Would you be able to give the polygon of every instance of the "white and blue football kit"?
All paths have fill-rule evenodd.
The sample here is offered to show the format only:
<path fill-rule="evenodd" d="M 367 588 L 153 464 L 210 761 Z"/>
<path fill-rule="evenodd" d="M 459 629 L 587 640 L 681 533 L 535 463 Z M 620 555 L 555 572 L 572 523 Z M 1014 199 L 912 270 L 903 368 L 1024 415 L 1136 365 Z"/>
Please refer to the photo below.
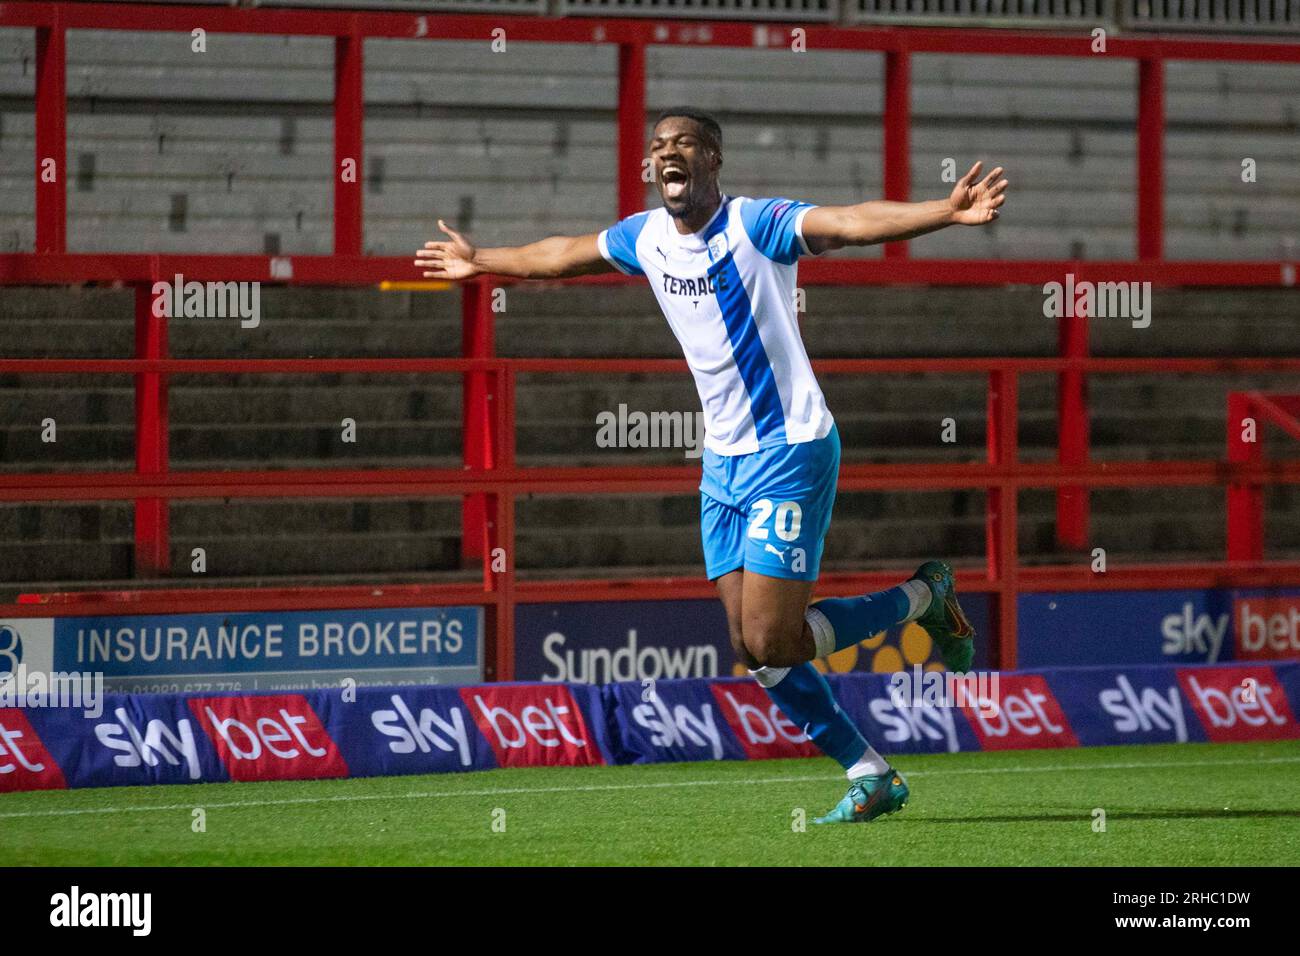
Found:
<path fill-rule="evenodd" d="M 685 354 L 700 395 L 706 428 L 701 487 L 701 523 L 707 575 L 711 581 L 740 568 L 773 577 L 809 581 L 817 578 L 839 472 L 840 441 L 802 342 L 795 309 L 797 259 L 810 252 L 800 227 L 811 205 L 788 200 L 723 197 L 719 209 L 702 231 L 683 237 L 665 209 L 637 213 L 598 234 L 600 254 L 623 273 L 646 276 Z M 909 791 L 902 777 L 871 747 L 837 703 L 826 679 L 810 660 L 793 666 L 760 666 L 751 673 L 781 710 L 825 753 L 841 764 L 851 782 L 849 792 L 819 823 L 867 821 L 905 807 Z M 913 578 L 887 591 L 855 597 L 821 599 L 804 610 L 816 657 L 825 657 L 897 623 L 917 619 L 949 657 L 970 668 L 973 632 L 956 603 L 950 567 L 927 561 Z"/>
<path fill-rule="evenodd" d="M 706 430 L 701 488 L 702 533 L 707 575 L 711 580 L 741 567 L 778 578 L 816 580 L 833 505 L 840 453 L 839 438 L 804 347 L 795 310 L 797 259 L 809 253 L 800 226 L 811 205 L 788 200 L 724 197 L 711 221 L 697 233 L 681 236 L 668 212 L 661 208 L 629 216 L 598 235 L 600 253 L 625 274 L 646 276 L 688 362 L 701 399 Z"/>

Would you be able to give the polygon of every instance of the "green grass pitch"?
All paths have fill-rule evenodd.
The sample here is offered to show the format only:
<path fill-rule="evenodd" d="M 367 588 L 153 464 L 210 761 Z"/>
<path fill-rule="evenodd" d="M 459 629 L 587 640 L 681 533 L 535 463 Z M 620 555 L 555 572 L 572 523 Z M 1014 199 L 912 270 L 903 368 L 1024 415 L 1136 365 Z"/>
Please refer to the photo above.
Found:
<path fill-rule="evenodd" d="M 828 759 L 616 767 L 500 770 L 467 774 L 342 780 L 122 788 L 0 795 L 0 865 L 348 865 L 352 864 L 621 865 L 1300 865 L 1300 742 L 1270 744 L 1132 746 L 1053 751 L 900 756 L 895 763 L 908 776 L 913 795 L 905 811 L 866 825 L 818 827 L 810 822 L 843 794 L 843 777 Z M 194 809 L 206 811 L 206 832 L 193 832 Z M 1105 831 L 1096 832 L 1097 809 L 1105 811 Z"/>

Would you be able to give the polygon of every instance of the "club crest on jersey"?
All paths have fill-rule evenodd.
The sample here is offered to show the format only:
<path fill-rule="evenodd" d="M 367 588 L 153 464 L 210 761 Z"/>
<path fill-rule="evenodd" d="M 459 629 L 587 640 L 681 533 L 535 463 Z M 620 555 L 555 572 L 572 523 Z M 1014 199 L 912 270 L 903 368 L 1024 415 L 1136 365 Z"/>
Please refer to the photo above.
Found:
<path fill-rule="evenodd" d="M 708 250 L 712 261 L 718 261 L 725 257 L 728 250 L 728 246 L 725 233 L 719 233 L 708 241 Z"/>

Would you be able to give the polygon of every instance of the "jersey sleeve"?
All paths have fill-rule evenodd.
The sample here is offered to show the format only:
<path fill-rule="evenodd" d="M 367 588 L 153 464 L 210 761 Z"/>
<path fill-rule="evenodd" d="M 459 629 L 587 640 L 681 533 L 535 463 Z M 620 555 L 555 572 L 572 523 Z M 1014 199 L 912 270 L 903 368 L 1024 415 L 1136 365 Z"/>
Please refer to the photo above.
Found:
<path fill-rule="evenodd" d="M 776 262 L 784 264 L 792 264 L 802 255 L 813 255 L 802 235 L 802 223 L 807 212 L 816 207 L 812 204 L 780 198 L 766 199 L 748 199 L 742 207 L 741 216 L 747 234 L 759 252 Z"/>
<path fill-rule="evenodd" d="M 637 276 L 645 274 L 636 255 L 637 240 L 648 216 L 648 212 L 640 212 L 621 220 L 598 234 L 598 245 L 601 255 L 612 265 L 625 274 Z"/>

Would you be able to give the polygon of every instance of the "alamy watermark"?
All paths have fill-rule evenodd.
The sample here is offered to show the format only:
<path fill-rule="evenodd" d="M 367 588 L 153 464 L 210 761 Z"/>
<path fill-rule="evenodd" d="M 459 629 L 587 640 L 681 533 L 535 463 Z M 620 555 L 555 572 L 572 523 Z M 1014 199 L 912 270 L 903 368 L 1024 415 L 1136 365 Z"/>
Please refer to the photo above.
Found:
<path fill-rule="evenodd" d="M 178 272 L 171 283 L 161 281 L 153 283 L 152 290 L 153 299 L 152 310 L 154 317 L 217 318 L 239 318 L 241 327 L 245 329 L 257 328 L 260 323 L 260 282 L 212 282 L 187 281 Z"/>
<path fill-rule="evenodd" d="M 1151 325 L 1152 282 L 1105 282 L 1077 281 L 1073 273 L 1068 273 L 1064 282 L 1050 282 L 1043 285 L 1044 300 L 1043 313 L 1048 318 L 1074 317 L 1131 318 L 1133 328 L 1144 329 Z"/>
<path fill-rule="evenodd" d="M 596 445 L 602 448 L 682 448 L 687 459 L 701 458 L 705 433 L 704 412 L 658 411 L 647 412 L 629 409 L 625 403 L 620 403 L 616 411 L 602 411 L 596 415 L 597 432 Z"/>
<path fill-rule="evenodd" d="M 926 671 L 919 664 L 913 666 L 912 671 L 900 671 L 892 674 L 889 681 L 890 701 L 899 709 L 924 706 L 933 707 L 962 707 L 974 709 L 984 718 L 996 717 L 1000 710 L 999 674 L 995 671 L 982 671 L 959 674 L 950 672 Z"/>
<path fill-rule="evenodd" d="M 103 715 L 104 695 L 104 676 L 102 672 L 72 672 L 29 670 L 26 664 L 20 663 L 11 671 L 0 674 L 0 709 L 13 708 L 80 708 L 86 718 L 94 719 Z"/>
<path fill-rule="evenodd" d="M 92 928 L 115 927 L 130 929 L 135 937 L 147 936 L 151 933 L 152 894 L 148 892 L 85 892 L 74 884 L 67 893 L 55 893 L 50 899 L 51 910 L 49 920 L 51 927 L 62 928 L 88 927 Z"/>

